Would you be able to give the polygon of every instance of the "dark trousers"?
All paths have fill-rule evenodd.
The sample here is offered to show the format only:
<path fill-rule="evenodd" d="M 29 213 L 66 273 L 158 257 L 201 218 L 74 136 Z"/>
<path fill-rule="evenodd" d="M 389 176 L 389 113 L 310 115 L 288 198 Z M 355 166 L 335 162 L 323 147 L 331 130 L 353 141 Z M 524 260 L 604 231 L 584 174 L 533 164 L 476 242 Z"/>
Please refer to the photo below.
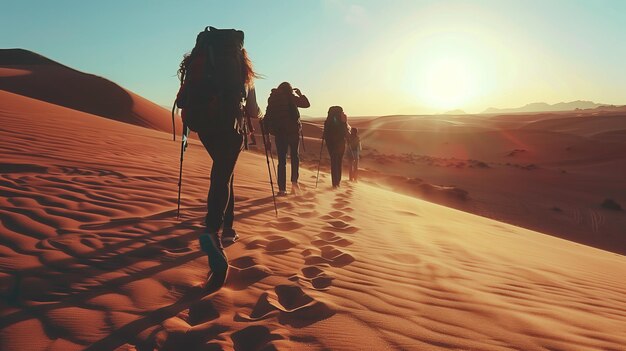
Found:
<path fill-rule="evenodd" d="M 360 155 L 358 150 L 351 150 L 349 149 L 347 154 L 350 165 L 349 174 L 350 180 L 357 180 L 358 176 L 359 159 Z"/>
<path fill-rule="evenodd" d="M 243 136 L 234 131 L 228 133 L 219 135 L 199 135 L 203 145 L 213 160 L 211 171 L 211 177 L 210 186 L 207 198 L 207 213 L 205 221 L 208 233 L 217 232 L 222 226 L 225 228 L 232 228 L 234 219 L 234 190 L 233 186 L 234 170 L 237 159 L 243 147 Z"/>
<path fill-rule="evenodd" d="M 327 143 L 327 148 L 330 156 L 331 170 L 332 186 L 336 187 L 340 185 L 342 173 L 342 165 L 343 157 L 345 150 L 345 143 L 341 142 L 336 143 Z"/>
<path fill-rule="evenodd" d="M 278 182 L 279 190 L 284 191 L 286 190 L 286 159 L 288 150 L 290 151 L 291 165 L 291 182 L 297 182 L 299 177 L 299 150 L 300 134 L 288 134 L 284 135 L 275 135 L 275 142 L 277 151 L 278 163 Z"/>

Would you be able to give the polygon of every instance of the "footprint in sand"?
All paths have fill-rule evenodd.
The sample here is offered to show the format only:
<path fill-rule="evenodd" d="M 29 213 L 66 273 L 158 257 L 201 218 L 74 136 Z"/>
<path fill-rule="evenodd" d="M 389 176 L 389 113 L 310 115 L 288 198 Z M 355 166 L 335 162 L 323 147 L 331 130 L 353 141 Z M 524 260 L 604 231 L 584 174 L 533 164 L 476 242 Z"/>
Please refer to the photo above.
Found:
<path fill-rule="evenodd" d="M 332 211 L 330 212 L 326 215 L 320 217 L 321 219 L 326 220 L 339 219 L 348 222 L 350 222 L 354 220 L 354 218 L 346 214 L 342 211 Z"/>
<path fill-rule="evenodd" d="M 341 200 L 339 201 L 335 201 L 332 205 L 333 208 L 335 209 L 344 211 L 348 212 L 352 212 L 353 210 L 353 208 L 347 206 L 351 203 L 349 201 Z"/>
<path fill-rule="evenodd" d="M 347 239 L 341 237 L 333 233 L 334 232 L 324 231 L 317 235 L 318 239 L 312 241 L 311 243 L 317 247 L 322 247 L 328 245 L 333 245 L 343 247 L 352 246 L 353 242 Z"/>
<path fill-rule="evenodd" d="M 251 249 L 264 248 L 267 252 L 274 253 L 278 253 L 286 251 L 296 246 L 296 243 L 282 236 L 278 235 L 268 235 L 266 238 L 254 240 L 246 244 L 246 249 Z"/>
<path fill-rule="evenodd" d="M 226 284 L 228 286 L 234 290 L 242 290 L 257 282 L 273 274 L 272 273 L 271 269 L 263 265 L 259 264 L 255 258 L 251 256 L 243 256 L 229 262 L 230 267 L 229 272 L 229 277 Z"/>
<path fill-rule="evenodd" d="M 334 200 L 333 204 L 338 205 L 342 205 L 344 206 L 350 204 L 350 201 L 340 197 Z"/>
<path fill-rule="evenodd" d="M 305 277 L 310 279 L 321 275 L 325 273 L 324 272 L 320 267 L 314 266 L 309 266 L 301 269 L 302 272 L 304 276 Z"/>
<path fill-rule="evenodd" d="M 303 227 L 304 225 L 290 217 L 281 217 L 270 223 L 269 225 L 273 227 L 282 231 L 289 231 L 297 229 Z"/>
<path fill-rule="evenodd" d="M 276 235 L 274 235 L 267 237 L 268 241 L 264 249 L 268 252 L 279 252 L 286 251 L 296 246 L 297 244 L 284 237 Z"/>
<path fill-rule="evenodd" d="M 342 267 L 350 264 L 355 261 L 355 258 L 351 255 L 337 248 L 332 245 L 327 245 L 319 247 L 320 255 L 316 254 L 315 250 L 309 249 L 302 251 L 305 261 L 305 265 L 310 266 L 314 265 L 327 264 L 334 267 Z"/>
<path fill-rule="evenodd" d="M 164 253 L 178 254 L 187 253 L 193 250 L 188 246 L 189 242 L 178 238 L 170 238 L 159 242 L 160 246 L 164 247 Z"/>
<path fill-rule="evenodd" d="M 321 291 L 328 290 L 332 284 L 332 280 L 336 278 L 329 275 L 323 270 L 318 266 L 307 266 L 301 269 L 302 275 L 295 275 L 293 279 L 289 279 L 295 281 L 304 286 L 316 290 Z"/>
<path fill-rule="evenodd" d="M 268 327 L 258 325 L 250 326 L 231 334 L 234 350 L 277 350 L 276 346 L 272 342 L 276 340 L 282 340 L 286 338 L 280 334 L 272 333 Z"/>
<path fill-rule="evenodd" d="M 205 297 L 198 301 L 193 303 L 189 308 L 186 321 L 193 326 L 201 324 L 219 318 L 220 314 L 212 302 L 213 297 L 209 296 L 205 296 Z"/>
<path fill-rule="evenodd" d="M 331 220 L 327 221 L 327 225 L 323 229 L 330 231 L 334 231 L 332 232 L 338 231 L 342 233 L 351 234 L 355 233 L 360 230 L 359 229 L 358 227 L 353 226 L 346 222 L 342 220 L 338 219 L 333 219 L 335 220 Z"/>
<path fill-rule="evenodd" d="M 336 197 L 336 201 L 346 201 L 346 199 L 350 199 L 351 197 L 351 191 L 350 193 L 349 190 L 344 193 L 337 193 Z"/>
<path fill-rule="evenodd" d="M 312 297 L 304 292 L 299 286 L 293 285 L 278 285 L 272 290 L 264 292 L 259 299 L 249 315 L 245 315 L 241 313 L 237 313 L 235 319 L 239 321 L 256 321 L 276 316 L 281 324 L 297 327 L 304 327 L 325 319 L 333 315 L 335 311 L 322 302 L 316 300 Z"/>

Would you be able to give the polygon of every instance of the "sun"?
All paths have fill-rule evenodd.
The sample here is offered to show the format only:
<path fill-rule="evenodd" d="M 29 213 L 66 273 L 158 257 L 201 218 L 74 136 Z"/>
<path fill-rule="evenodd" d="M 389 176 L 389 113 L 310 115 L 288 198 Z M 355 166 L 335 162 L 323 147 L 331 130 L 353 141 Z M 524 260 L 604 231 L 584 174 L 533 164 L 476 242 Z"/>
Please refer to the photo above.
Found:
<path fill-rule="evenodd" d="M 446 56 L 437 58 L 423 65 L 415 82 L 418 96 L 422 102 L 436 109 L 452 109 L 461 108 L 472 99 L 477 87 L 477 81 L 474 76 L 475 69 L 473 70 L 470 63 L 462 58 Z"/>
<path fill-rule="evenodd" d="M 400 45 L 386 47 L 385 51 L 389 52 L 386 77 L 386 82 L 389 86 L 394 87 L 402 102 L 425 113 L 442 113 L 452 110 L 460 109 L 470 113 L 482 107 L 483 103 L 497 94 L 501 94 L 501 81 L 515 74 L 514 66 L 504 62 L 514 62 L 510 52 L 499 50 L 500 42 L 492 37 L 491 33 L 478 29 L 461 31 L 454 26 L 420 30 L 408 36 Z"/>

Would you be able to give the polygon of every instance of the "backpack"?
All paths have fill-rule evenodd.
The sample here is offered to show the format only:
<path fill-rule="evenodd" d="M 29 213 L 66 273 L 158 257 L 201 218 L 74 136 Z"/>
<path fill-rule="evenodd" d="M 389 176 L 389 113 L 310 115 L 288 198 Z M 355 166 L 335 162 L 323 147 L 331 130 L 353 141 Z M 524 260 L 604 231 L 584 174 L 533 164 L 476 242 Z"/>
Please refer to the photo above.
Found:
<path fill-rule="evenodd" d="M 276 89 L 272 89 L 268 102 L 265 115 L 263 119 L 265 129 L 272 135 L 276 135 L 299 134 L 301 125 L 299 111 L 291 96 L 288 95 Z"/>
<path fill-rule="evenodd" d="M 243 108 L 246 96 L 245 79 L 243 69 L 243 50 L 244 32 L 232 29 L 218 29 L 211 27 L 207 27 L 198 34 L 195 47 L 190 55 L 184 59 L 181 65 L 181 87 L 177 95 L 175 103 L 178 108 L 183 109 L 181 115 L 185 126 L 193 131 L 203 133 L 221 133 L 234 129 L 241 133 L 245 128 Z"/>
<path fill-rule="evenodd" d="M 360 139 L 361 138 L 357 135 L 350 134 L 348 137 L 348 141 L 349 147 L 353 150 L 359 150 Z"/>
<path fill-rule="evenodd" d="M 327 118 L 324 124 L 324 139 L 330 144 L 338 144 L 345 143 L 346 138 L 347 134 L 347 123 L 341 120 L 340 116 L 334 116 Z"/>

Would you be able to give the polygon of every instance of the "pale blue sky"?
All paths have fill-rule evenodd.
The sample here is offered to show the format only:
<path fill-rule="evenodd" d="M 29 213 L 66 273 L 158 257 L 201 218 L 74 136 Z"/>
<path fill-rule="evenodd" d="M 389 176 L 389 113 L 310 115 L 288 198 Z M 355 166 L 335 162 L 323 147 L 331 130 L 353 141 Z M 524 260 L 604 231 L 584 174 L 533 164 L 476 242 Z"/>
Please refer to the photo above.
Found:
<path fill-rule="evenodd" d="M 287 79 L 309 96 L 313 106 L 302 114 L 320 116 L 332 105 L 342 105 L 349 115 L 378 115 L 402 113 L 435 113 L 458 108 L 477 113 L 488 107 L 513 107 L 540 101 L 551 103 L 583 99 L 606 103 L 626 104 L 626 1 L 615 0 L 475 1 L 425 1 L 415 0 L 359 1 L 339 0 L 305 1 L 36 1 L 4 1 L 0 15 L 0 47 L 29 49 L 76 69 L 105 77 L 161 105 L 170 105 L 179 85 L 175 73 L 183 54 L 192 48 L 196 34 L 206 26 L 242 29 L 246 35 L 246 46 L 257 70 L 266 78 L 257 82 L 259 102 L 264 107 L 270 88 Z"/>

